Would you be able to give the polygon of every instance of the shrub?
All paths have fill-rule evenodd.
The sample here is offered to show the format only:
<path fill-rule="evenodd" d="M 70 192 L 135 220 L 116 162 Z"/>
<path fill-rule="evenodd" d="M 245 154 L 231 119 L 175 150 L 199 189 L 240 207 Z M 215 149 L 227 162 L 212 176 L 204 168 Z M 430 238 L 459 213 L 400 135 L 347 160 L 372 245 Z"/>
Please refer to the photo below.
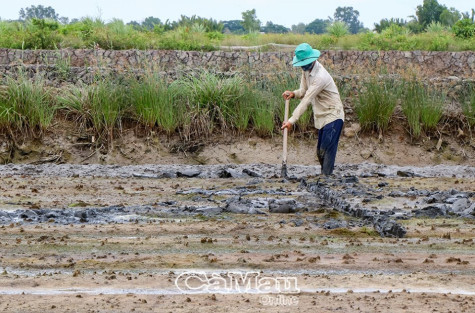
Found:
<path fill-rule="evenodd" d="M 327 32 L 328 33 L 333 36 L 338 38 L 347 35 L 349 32 L 349 28 L 347 24 L 341 21 L 335 21 L 328 26 L 326 30 Z"/>
<path fill-rule="evenodd" d="M 450 40 L 447 36 L 444 36 L 443 34 L 439 34 L 434 37 L 432 42 L 429 48 L 430 51 L 445 51 L 448 49 Z"/>
<path fill-rule="evenodd" d="M 335 45 L 337 43 L 338 39 L 335 37 L 327 35 L 323 35 L 320 37 L 321 39 L 319 46 L 320 49 L 328 49 Z"/>
<path fill-rule="evenodd" d="M 169 31 L 160 36 L 158 40 L 158 46 L 160 49 L 173 50 L 185 50 L 189 51 L 193 50 L 200 51 L 211 51 L 215 50 L 214 46 L 211 44 L 211 40 L 206 36 L 206 33 L 195 32 L 194 33 L 190 27 L 182 26 L 175 30 Z"/>
<path fill-rule="evenodd" d="M 386 38 L 395 38 L 402 35 L 407 35 L 409 34 L 409 30 L 406 28 L 397 24 L 391 24 L 390 26 L 385 29 L 381 32 L 381 35 Z"/>
<path fill-rule="evenodd" d="M 250 104 L 253 108 L 252 113 L 252 121 L 254 129 L 258 135 L 263 136 L 269 136 L 273 133 L 275 125 L 275 120 L 274 120 L 276 108 L 276 103 L 270 100 L 271 98 L 267 92 L 260 92 L 257 90 L 255 90 L 254 97 L 251 99 Z"/>
<path fill-rule="evenodd" d="M 24 48 L 29 49 L 54 49 L 58 47 L 61 40 L 59 36 L 57 31 L 59 27 L 59 23 L 57 21 L 45 19 L 37 19 L 35 18 L 27 22 L 27 36 L 25 37 L 25 41 Z"/>
<path fill-rule="evenodd" d="M 458 37 L 468 39 L 466 38 L 474 37 L 475 35 L 475 23 L 470 19 L 469 18 L 465 18 L 465 19 L 460 20 L 455 23 L 452 28 L 452 30 L 455 34 Z"/>
<path fill-rule="evenodd" d="M 5 48 L 22 49 L 24 46 L 24 39 L 26 34 L 23 23 L 18 22 L 14 22 L 0 21 L 0 47 Z"/>
<path fill-rule="evenodd" d="M 427 24 L 426 31 L 428 33 L 439 33 L 443 32 L 447 30 L 447 27 L 443 25 L 439 22 L 432 21 L 428 26 Z"/>
<path fill-rule="evenodd" d="M 210 40 L 219 41 L 223 40 L 224 39 L 224 35 L 222 33 L 215 31 L 211 31 L 213 32 L 207 32 L 206 35 Z"/>

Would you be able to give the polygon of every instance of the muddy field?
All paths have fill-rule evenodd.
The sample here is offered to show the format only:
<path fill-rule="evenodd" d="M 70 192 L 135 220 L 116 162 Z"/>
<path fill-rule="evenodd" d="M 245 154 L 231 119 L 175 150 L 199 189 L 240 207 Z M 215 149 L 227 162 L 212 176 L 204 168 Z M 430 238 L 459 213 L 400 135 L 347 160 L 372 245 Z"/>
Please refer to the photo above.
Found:
<path fill-rule="evenodd" d="M 279 177 L 280 165 L 130 166 L 82 165 L 0 165 L 0 312 L 190 312 L 198 310 L 208 312 L 471 312 L 475 306 L 475 241 L 475 168 L 470 166 L 397 167 L 364 163 L 359 165 L 339 165 L 333 178 L 317 177 L 318 168 L 313 166 L 290 166 L 288 181 Z"/>

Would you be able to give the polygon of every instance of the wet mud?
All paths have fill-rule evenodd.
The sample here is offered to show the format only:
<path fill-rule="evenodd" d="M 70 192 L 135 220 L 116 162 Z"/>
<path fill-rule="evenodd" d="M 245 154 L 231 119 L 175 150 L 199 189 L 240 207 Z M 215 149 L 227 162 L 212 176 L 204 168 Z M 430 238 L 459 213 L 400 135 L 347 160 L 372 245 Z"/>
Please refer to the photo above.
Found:
<path fill-rule="evenodd" d="M 288 166 L 288 179 L 280 178 L 280 165 L 255 165 L 166 166 L 148 165 L 134 166 L 74 165 L 0 165 L 0 310 L 37 312 L 47 310 L 67 311 L 73 305 L 77 311 L 116 312 L 130 311 L 187 312 L 201 304 L 204 312 L 219 311 L 219 307 L 231 305 L 244 311 L 281 312 L 380 311 L 405 312 L 410 311 L 431 312 L 436 308 L 468 313 L 475 303 L 473 280 L 475 273 L 475 168 L 467 166 L 400 167 L 365 163 L 357 165 L 339 165 L 332 177 L 318 176 L 319 168 L 312 166 Z M 174 284 L 178 276 L 185 271 L 202 271 L 218 275 L 253 272 L 269 278 L 286 276 L 295 278 L 300 291 L 292 295 L 273 292 L 262 293 L 251 290 L 208 289 L 200 292 L 182 291 Z"/>

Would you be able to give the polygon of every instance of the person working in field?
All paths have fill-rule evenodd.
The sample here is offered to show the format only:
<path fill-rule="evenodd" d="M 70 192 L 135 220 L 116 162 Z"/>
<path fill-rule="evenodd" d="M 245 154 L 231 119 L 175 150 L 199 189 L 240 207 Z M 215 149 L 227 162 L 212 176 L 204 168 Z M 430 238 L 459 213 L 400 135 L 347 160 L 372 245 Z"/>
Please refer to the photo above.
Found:
<path fill-rule="evenodd" d="M 292 126 L 306 110 L 310 103 L 312 104 L 313 114 L 315 126 L 318 130 L 317 156 L 322 169 L 322 174 L 329 175 L 333 173 L 338 144 L 344 120 L 344 111 L 338 90 L 332 77 L 322 65 L 317 60 L 320 55 L 320 51 L 312 48 L 308 43 L 302 43 L 296 47 L 293 62 L 293 66 L 302 68 L 302 74 L 300 88 L 294 91 L 285 91 L 283 94 L 284 99 L 297 98 L 301 99 L 300 104 L 296 107 L 288 121 L 283 123 L 282 129 L 286 128 L 290 130 Z"/>

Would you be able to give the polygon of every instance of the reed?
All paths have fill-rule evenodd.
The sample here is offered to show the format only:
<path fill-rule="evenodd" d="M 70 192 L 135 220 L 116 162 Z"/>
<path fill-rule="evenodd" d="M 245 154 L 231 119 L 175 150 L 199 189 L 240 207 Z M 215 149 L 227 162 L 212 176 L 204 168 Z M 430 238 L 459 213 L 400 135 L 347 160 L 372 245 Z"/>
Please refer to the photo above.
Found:
<path fill-rule="evenodd" d="M 431 131 L 435 130 L 442 116 L 443 110 L 443 104 L 445 100 L 445 96 L 440 92 L 432 90 L 416 79 L 411 79 L 404 82 L 403 87 L 404 92 L 402 106 L 403 111 L 408 121 L 410 134 L 415 138 L 419 138 L 422 131 Z"/>
<path fill-rule="evenodd" d="M 358 98 L 359 100 L 355 106 L 355 110 L 361 126 L 365 130 L 374 130 L 380 132 L 386 131 L 388 127 L 399 97 L 401 93 L 400 88 L 395 82 L 394 80 L 385 79 L 381 80 L 377 77 L 372 77 L 369 81 L 365 82 L 360 90 Z"/>
<path fill-rule="evenodd" d="M 0 124 L 3 128 L 7 127 L 23 133 L 41 133 L 51 125 L 57 109 L 50 90 L 46 88 L 44 79 L 39 74 L 31 79 L 27 77 L 26 73 L 20 70 L 16 79 L 8 77 L 6 81 L 6 87 L 0 98 Z"/>

